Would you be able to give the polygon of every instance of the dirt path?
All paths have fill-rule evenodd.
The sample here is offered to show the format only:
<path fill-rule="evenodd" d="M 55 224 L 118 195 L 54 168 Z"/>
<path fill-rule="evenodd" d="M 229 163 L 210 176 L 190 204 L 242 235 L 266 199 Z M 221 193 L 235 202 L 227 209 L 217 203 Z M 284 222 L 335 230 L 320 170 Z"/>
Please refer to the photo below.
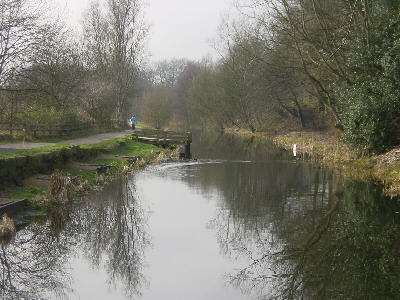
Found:
<path fill-rule="evenodd" d="M 5 144 L 0 144 L 0 153 L 10 153 L 14 152 L 18 150 L 27 149 L 31 149 L 40 147 L 45 146 L 50 146 L 63 143 L 74 144 L 80 145 L 83 144 L 94 144 L 103 141 L 123 137 L 134 132 L 133 130 L 124 130 L 126 131 L 116 132 L 102 133 L 74 139 L 66 140 L 61 141 L 56 143 L 43 143 L 21 142 Z"/>

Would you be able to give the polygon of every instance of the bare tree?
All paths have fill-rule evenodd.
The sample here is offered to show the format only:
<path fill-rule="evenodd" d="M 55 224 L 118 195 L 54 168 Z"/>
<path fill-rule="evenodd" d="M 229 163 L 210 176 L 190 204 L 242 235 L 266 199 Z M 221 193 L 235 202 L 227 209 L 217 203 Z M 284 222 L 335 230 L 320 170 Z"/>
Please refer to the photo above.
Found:
<path fill-rule="evenodd" d="M 42 29 L 39 25 L 39 12 L 31 9 L 28 0 L 2 0 L 0 3 L 0 89 L 9 89 L 17 72 L 21 70 L 29 64 L 31 56 L 30 55 L 33 48 L 37 46 L 36 41 L 37 36 L 41 33 Z"/>
<path fill-rule="evenodd" d="M 173 106 L 172 106 L 175 95 L 171 89 L 164 87 L 157 87 L 144 95 L 142 104 L 141 113 L 142 118 L 151 125 L 159 129 L 167 125 L 172 118 L 173 114 Z"/>
<path fill-rule="evenodd" d="M 144 48 L 144 42 L 147 32 L 147 27 L 144 22 L 142 16 L 142 5 L 140 0 L 108 0 L 103 9 L 98 2 L 93 2 L 87 13 L 87 20 L 85 24 L 85 31 L 86 49 L 89 59 L 87 60 L 88 66 L 92 68 L 102 80 L 111 83 L 113 91 L 113 99 L 108 99 L 115 104 L 114 118 L 122 120 L 129 114 L 130 104 L 135 97 L 135 86 L 141 61 Z"/>
<path fill-rule="evenodd" d="M 163 60 L 155 64 L 154 70 L 154 74 L 155 84 L 171 88 L 174 88 L 180 75 L 184 70 L 188 63 L 188 61 L 184 59 L 174 59 L 170 60 Z"/>

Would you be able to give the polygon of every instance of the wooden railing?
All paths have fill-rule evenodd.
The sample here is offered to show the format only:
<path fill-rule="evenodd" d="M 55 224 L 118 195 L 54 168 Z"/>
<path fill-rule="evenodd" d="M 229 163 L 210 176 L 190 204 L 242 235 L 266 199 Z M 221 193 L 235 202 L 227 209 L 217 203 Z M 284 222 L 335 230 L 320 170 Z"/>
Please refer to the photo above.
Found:
<path fill-rule="evenodd" d="M 140 129 L 142 130 L 136 134 L 139 135 L 145 135 L 145 136 L 150 138 L 165 139 L 180 141 L 180 140 L 185 141 L 192 138 L 190 132 L 184 132 L 168 131 L 153 129 Z"/>
<path fill-rule="evenodd" d="M 182 159 L 192 159 L 191 149 L 192 137 L 192 132 L 183 132 L 167 131 L 152 129 L 142 129 L 139 131 L 135 132 L 136 138 L 139 141 L 146 143 L 150 143 L 165 148 L 171 145 L 179 145 L 179 157 Z"/>
<path fill-rule="evenodd" d="M 91 122 L 75 123 L 53 124 L 42 124 L 33 122 L 0 122 L 0 135 L 9 135 L 38 136 L 62 136 L 81 131 L 88 131 L 94 129 L 103 129 L 120 128 L 124 128 L 128 126 L 127 122 L 112 120 L 104 122 Z"/>

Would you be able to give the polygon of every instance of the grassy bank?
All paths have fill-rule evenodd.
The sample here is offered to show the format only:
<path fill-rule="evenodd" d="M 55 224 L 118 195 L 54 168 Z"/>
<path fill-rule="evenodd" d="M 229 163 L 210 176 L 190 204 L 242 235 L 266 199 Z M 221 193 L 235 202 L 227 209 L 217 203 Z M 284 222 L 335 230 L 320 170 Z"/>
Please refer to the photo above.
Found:
<path fill-rule="evenodd" d="M 306 154 L 318 161 L 341 172 L 345 177 L 357 180 L 362 180 L 375 182 L 383 185 L 384 193 L 393 197 L 400 196 L 400 148 L 393 149 L 390 151 L 380 155 L 367 155 L 354 149 L 349 148 L 346 144 L 342 143 L 335 137 L 330 137 L 323 133 L 290 133 L 292 134 L 280 135 L 273 137 L 275 144 L 290 151 L 293 149 L 293 145 L 297 144 L 297 152 L 301 154 Z"/>
<path fill-rule="evenodd" d="M 44 212 L 53 209 L 52 198 L 60 194 L 64 194 L 69 197 L 86 193 L 94 189 L 98 189 L 106 183 L 140 169 L 151 163 L 162 162 L 177 158 L 177 153 L 174 149 L 174 146 L 166 149 L 151 145 L 138 142 L 129 137 L 125 137 L 101 142 L 96 144 L 88 145 L 80 145 L 84 149 L 94 149 L 98 155 L 94 157 L 88 157 L 82 160 L 77 161 L 71 160 L 64 166 L 57 169 L 49 179 L 48 186 L 44 187 L 33 184 L 21 186 L 8 186 L 3 193 L 3 197 L 15 199 L 28 199 L 31 206 Z M 53 193 L 49 190 L 58 190 L 50 187 L 59 186 L 58 192 Z M 42 151 L 43 149 L 31 149 L 37 151 Z M 64 193 L 64 188 L 69 191 Z M 44 149 L 51 151 L 52 149 Z"/>
<path fill-rule="evenodd" d="M 356 150 L 339 141 L 338 137 L 325 132 L 294 132 L 286 134 L 276 135 L 272 135 L 265 133 L 257 133 L 253 134 L 248 131 L 235 131 L 231 130 L 230 132 L 239 135 L 254 135 L 258 137 L 272 139 L 276 145 L 289 151 L 293 151 L 293 145 L 296 144 L 297 152 L 300 157 L 306 157 L 317 162 L 325 165 L 339 172 L 344 176 L 351 179 L 375 182 L 383 185 L 384 193 L 392 197 L 400 196 L 400 147 L 391 150 L 380 155 L 369 155 Z"/>

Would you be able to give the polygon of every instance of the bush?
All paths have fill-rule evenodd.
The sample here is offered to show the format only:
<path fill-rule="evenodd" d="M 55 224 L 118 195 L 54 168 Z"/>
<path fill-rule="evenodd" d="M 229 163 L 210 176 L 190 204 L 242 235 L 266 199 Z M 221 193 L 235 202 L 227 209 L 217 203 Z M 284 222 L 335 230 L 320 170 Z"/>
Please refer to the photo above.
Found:
<path fill-rule="evenodd" d="M 375 84 L 365 82 L 359 86 L 350 89 L 346 89 L 341 95 L 342 100 L 341 103 L 345 108 L 342 114 L 342 119 L 343 133 L 342 137 L 344 141 L 358 147 L 368 151 L 379 152 L 383 151 L 388 147 L 394 144 L 396 140 L 397 128 L 397 122 L 399 110 L 397 97 L 390 93 L 390 88 L 384 83 L 379 82 Z M 372 89 L 379 89 L 381 86 L 382 94 L 377 94 L 371 93 Z"/>
<path fill-rule="evenodd" d="M 30 105 L 25 107 L 23 111 L 18 114 L 16 118 L 19 122 L 26 123 L 35 123 L 47 125 L 53 125 L 58 124 L 62 125 L 67 124 L 78 124 L 82 122 L 76 113 L 66 110 L 57 110 L 53 107 L 44 107 L 37 105 Z"/>
<path fill-rule="evenodd" d="M 381 152 L 396 143 L 399 121 L 400 103 L 400 16 L 398 15 L 391 19 L 385 15 L 377 19 L 371 28 L 369 47 L 364 33 L 360 33 L 352 46 L 349 57 L 349 69 L 353 71 L 354 77 L 352 83 L 338 88 L 337 95 L 340 105 L 343 130 L 343 140 L 367 151 Z"/>

